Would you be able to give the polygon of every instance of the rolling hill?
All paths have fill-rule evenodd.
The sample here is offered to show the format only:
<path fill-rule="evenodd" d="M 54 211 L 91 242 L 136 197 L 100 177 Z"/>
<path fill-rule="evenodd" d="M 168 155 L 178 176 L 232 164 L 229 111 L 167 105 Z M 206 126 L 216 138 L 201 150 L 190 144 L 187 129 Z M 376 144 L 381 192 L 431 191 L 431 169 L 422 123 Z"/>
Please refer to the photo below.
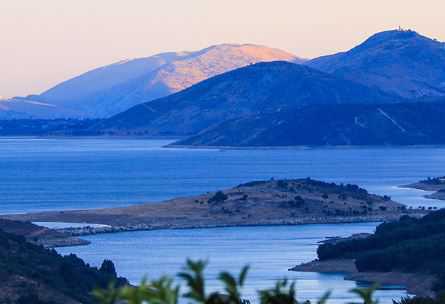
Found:
<path fill-rule="evenodd" d="M 13 304 L 30 303 L 46 304 L 63 303 L 69 304 L 94 303 L 91 293 L 95 288 L 105 288 L 113 282 L 120 286 L 128 284 L 126 279 L 117 277 L 113 263 L 106 260 L 99 269 L 90 266 L 74 255 L 61 256 L 57 252 L 32 243 L 27 241 L 23 235 L 34 229 L 31 224 L 23 223 L 12 223 L 13 229 L 2 219 L 2 226 L 6 226 L 10 230 L 15 230 L 19 235 L 7 233 L 0 229 L 0 278 L 2 282 L 0 286 L 0 302 Z"/>
<path fill-rule="evenodd" d="M 353 80 L 372 87 L 377 87 L 388 92 L 397 94 L 407 98 L 416 98 L 424 96 L 445 96 L 445 43 L 421 35 L 414 31 L 408 30 L 392 30 L 375 34 L 361 44 L 348 51 L 311 60 L 306 63 L 310 67 L 348 79 Z"/>
<path fill-rule="evenodd" d="M 276 112 L 291 107 L 300 107 L 313 104 L 359 104 L 390 103 L 401 100 L 399 98 L 375 89 L 330 75 L 305 66 L 282 61 L 255 64 L 216 76 L 173 95 L 136 106 L 103 122 L 96 125 L 95 131 L 100 134 L 135 135 L 193 135 L 205 129 L 216 125 L 226 120 L 247 116 L 259 113 Z"/>

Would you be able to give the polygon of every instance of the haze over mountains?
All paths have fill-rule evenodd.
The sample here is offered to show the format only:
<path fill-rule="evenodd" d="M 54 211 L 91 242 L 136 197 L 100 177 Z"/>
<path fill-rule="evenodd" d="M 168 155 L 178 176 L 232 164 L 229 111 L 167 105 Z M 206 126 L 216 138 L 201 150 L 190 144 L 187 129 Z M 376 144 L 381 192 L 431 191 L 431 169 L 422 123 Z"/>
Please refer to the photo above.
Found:
<path fill-rule="evenodd" d="M 0 117 L 7 118 L 54 118 L 58 117 L 91 118 L 103 118 L 116 114 L 138 104 L 162 97 L 181 90 L 210 77 L 244 66 L 261 61 L 285 60 L 295 62 L 302 62 L 302 60 L 287 52 L 267 47 L 249 44 L 238 45 L 232 44 L 224 44 L 214 46 L 195 52 L 164 53 L 149 57 L 123 61 L 96 69 L 64 82 L 39 95 L 33 95 L 26 99 L 14 99 L 9 103 L 4 103 L 0 111 Z"/>

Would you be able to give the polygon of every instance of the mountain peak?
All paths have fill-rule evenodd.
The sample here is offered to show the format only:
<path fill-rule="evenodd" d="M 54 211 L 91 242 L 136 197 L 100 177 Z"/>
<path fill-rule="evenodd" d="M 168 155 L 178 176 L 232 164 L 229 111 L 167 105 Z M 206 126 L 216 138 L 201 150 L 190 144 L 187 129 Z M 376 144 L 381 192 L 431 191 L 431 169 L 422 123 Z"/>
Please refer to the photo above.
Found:
<path fill-rule="evenodd" d="M 345 52 L 313 59 L 307 63 L 311 67 L 371 86 L 378 87 L 388 92 L 407 98 L 416 98 L 426 96 L 445 96 L 445 44 L 436 40 L 422 35 L 412 30 L 404 30 L 400 29 L 376 33 L 359 45 Z"/>
<path fill-rule="evenodd" d="M 437 41 L 422 35 L 415 31 L 410 29 L 398 29 L 396 30 L 390 30 L 377 33 L 368 38 L 367 40 L 352 50 L 359 50 L 376 47 L 383 45 L 398 43 L 402 46 L 408 44 L 425 43 L 430 43 L 441 44 Z"/>
<path fill-rule="evenodd" d="M 107 117 L 118 113 L 138 104 L 163 97 L 189 87 L 196 83 L 216 75 L 258 62 L 281 60 L 296 62 L 303 61 L 290 53 L 278 49 L 252 44 L 218 44 L 197 51 L 171 52 L 158 54 L 148 57 L 125 60 L 92 70 L 60 84 L 41 94 L 38 99 L 52 104 L 75 110 L 85 117 Z"/>
<path fill-rule="evenodd" d="M 282 50 L 261 45 L 253 44 L 245 43 L 247 44 L 224 44 L 214 45 L 206 50 L 225 51 L 229 50 L 233 52 L 238 52 L 247 56 L 251 56 L 255 58 L 264 60 L 265 61 L 269 61 L 278 60 L 278 59 L 291 61 L 298 60 L 296 56 L 288 52 Z"/>
<path fill-rule="evenodd" d="M 395 39 L 410 39 L 422 36 L 415 31 L 410 29 L 404 29 L 398 28 L 400 29 L 390 30 L 384 31 L 376 33 L 367 39 L 370 40 L 377 40 L 382 39 L 380 40 Z"/>

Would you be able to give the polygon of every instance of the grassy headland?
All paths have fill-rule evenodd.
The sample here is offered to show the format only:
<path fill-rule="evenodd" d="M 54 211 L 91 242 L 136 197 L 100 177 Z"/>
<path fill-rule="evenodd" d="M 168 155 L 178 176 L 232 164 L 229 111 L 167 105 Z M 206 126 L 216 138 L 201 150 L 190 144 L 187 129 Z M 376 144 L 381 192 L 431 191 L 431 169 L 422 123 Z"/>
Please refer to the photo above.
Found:
<path fill-rule="evenodd" d="M 402 204 L 392 201 L 390 197 L 371 194 L 356 185 L 339 185 L 332 183 L 327 183 L 308 178 L 304 179 L 256 181 L 242 184 L 233 188 L 215 192 L 211 192 L 200 195 L 174 199 L 158 203 L 149 203 L 121 208 L 115 208 L 35 213 L 3 216 L 9 219 L 39 222 L 66 222 L 104 224 L 111 227 L 68 229 L 70 233 L 79 235 L 102 232 L 175 228 L 197 228 L 254 225 L 269 225 L 325 223 L 365 222 L 394 220 L 405 214 L 412 214 L 419 211 L 408 211 Z"/>

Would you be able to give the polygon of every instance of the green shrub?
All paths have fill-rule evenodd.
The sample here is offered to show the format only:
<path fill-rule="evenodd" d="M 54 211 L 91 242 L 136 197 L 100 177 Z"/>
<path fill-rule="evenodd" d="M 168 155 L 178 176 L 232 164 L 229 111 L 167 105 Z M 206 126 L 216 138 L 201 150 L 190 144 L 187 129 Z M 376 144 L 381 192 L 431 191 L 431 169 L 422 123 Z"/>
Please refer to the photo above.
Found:
<path fill-rule="evenodd" d="M 138 287 L 129 286 L 118 288 L 114 285 L 110 285 L 107 289 L 99 289 L 94 291 L 93 295 L 98 304 L 116 304 L 120 303 L 135 304 L 178 304 L 181 299 L 188 303 L 205 304 L 250 304 L 249 300 L 243 298 L 242 291 L 245 284 L 249 268 L 245 266 L 236 276 L 227 272 L 221 272 L 218 277 L 221 282 L 223 287 L 223 291 L 207 292 L 204 271 L 207 263 L 203 261 L 197 261 L 187 260 L 184 270 L 177 275 L 185 282 L 185 292 L 181 292 L 179 284 L 175 283 L 174 279 L 169 277 L 162 277 L 156 280 L 148 281 L 145 278 Z M 297 301 L 296 296 L 295 283 L 284 279 L 276 282 L 275 286 L 258 291 L 259 301 L 260 304 L 288 304 L 311 303 L 308 301 Z M 373 304 L 377 303 L 373 297 L 376 286 L 365 289 L 358 288 L 350 291 L 361 298 L 363 304 Z M 329 300 L 330 292 L 327 292 L 316 304 L 324 304 Z M 402 304 L 411 304 L 403 302 Z"/>
<path fill-rule="evenodd" d="M 218 191 L 207 201 L 210 203 L 219 203 L 223 202 L 228 199 L 228 196 L 224 193 L 222 191 Z"/>

